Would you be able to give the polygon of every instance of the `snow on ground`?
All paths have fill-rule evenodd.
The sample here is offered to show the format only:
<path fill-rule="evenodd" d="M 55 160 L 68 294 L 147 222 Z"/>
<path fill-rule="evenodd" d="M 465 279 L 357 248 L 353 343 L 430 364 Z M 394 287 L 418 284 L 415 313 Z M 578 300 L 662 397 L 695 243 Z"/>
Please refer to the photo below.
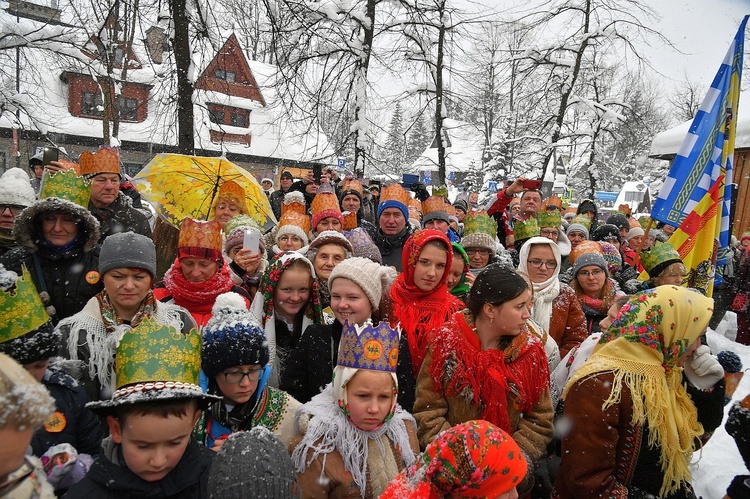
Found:
<path fill-rule="evenodd" d="M 750 375 L 746 373 L 733 396 L 733 400 L 725 406 L 724 420 L 702 451 L 696 452 L 693 458 L 694 463 L 691 467 L 696 494 L 704 499 L 720 499 L 726 495 L 726 489 L 735 475 L 748 474 L 733 438 L 727 434 L 724 428 L 724 424 L 731 405 L 736 401 L 742 400 L 750 391 Z M 716 332 L 709 329 L 707 336 L 709 345 L 714 355 L 725 350 L 733 351 L 742 358 L 743 369 L 750 369 L 750 346 L 745 346 L 734 342 L 733 338 L 736 333 L 736 318 L 733 312 L 727 312 L 723 322 L 719 325 Z"/>

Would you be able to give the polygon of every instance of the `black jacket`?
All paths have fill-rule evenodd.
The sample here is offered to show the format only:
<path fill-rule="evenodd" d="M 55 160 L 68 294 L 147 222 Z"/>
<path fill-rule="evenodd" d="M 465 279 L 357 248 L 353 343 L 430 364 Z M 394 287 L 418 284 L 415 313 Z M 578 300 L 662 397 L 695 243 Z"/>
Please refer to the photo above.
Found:
<path fill-rule="evenodd" d="M 281 215 L 282 206 L 284 197 L 287 192 L 291 192 L 291 187 L 289 191 L 283 191 L 283 189 L 279 189 L 270 194 L 269 201 L 275 217 L 278 221 L 280 219 Z"/>
<path fill-rule="evenodd" d="M 398 272 L 402 272 L 402 253 L 403 247 L 407 239 L 414 231 L 408 220 L 404 229 L 398 234 L 391 236 L 386 236 L 379 228 L 362 220 L 361 225 L 371 238 L 380 251 L 383 265 L 394 267 Z"/>
<path fill-rule="evenodd" d="M 56 198 L 46 198 L 21 212 L 15 221 L 13 234 L 20 246 L 0 256 L 0 264 L 20 274 L 22 265 L 26 266 L 38 291 L 46 291 L 50 297 L 50 305 L 54 306 L 56 312 L 52 319 L 56 325 L 61 319 L 74 315 L 81 310 L 88 300 L 103 289 L 103 283 L 98 271 L 99 265 L 99 223 L 86 209 L 67 201 Z M 79 244 L 64 252 L 59 252 L 45 243 L 42 236 L 41 219 L 44 214 L 50 212 L 60 212 L 68 214 L 78 219 L 78 232 Z"/>
<path fill-rule="evenodd" d="M 152 232 L 146 215 L 132 206 L 132 202 L 131 198 L 120 192 L 114 202 L 104 208 L 97 208 L 93 204 L 89 203 L 89 210 L 100 223 L 100 237 L 98 242 L 101 244 L 107 236 L 117 233 L 131 231 L 152 238 Z"/>
<path fill-rule="evenodd" d="M 45 373 L 42 383 L 48 390 L 55 400 L 55 412 L 52 419 L 34 433 L 31 443 L 34 456 L 41 456 L 52 446 L 63 443 L 69 443 L 80 453 L 95 455 L 100 452 L 101 442 L 104 436 L 104 431 L 99 418 L 84 405 L 90 401 L 82 386 L 69 376 L 61 371 L 50 369 Z"/>
<path fill-rule="evenodd" d="M 207 484 L 213 452 L 191 440 L 177 466 L 162 479 L 155 482 L 146 482 L 127 468 L 113 463 L 102 455 L 96 459 L 85 478 L 71 488 L 63 497 L 68 498 L 98 499 L 147 497 L 156 499 L 165 498 L 177 498 L 184 499 L 208 497 Z"/>

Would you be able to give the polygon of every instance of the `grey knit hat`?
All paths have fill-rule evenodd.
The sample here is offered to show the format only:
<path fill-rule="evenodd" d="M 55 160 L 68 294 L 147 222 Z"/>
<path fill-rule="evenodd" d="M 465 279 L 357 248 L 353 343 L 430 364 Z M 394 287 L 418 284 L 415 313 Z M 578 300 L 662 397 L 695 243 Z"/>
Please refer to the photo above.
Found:
<path fill-rule="evenodd" d="M 236 499 L 275 498 L 282 499 L 299 497 L 299 487 L 296 481 L 295 471 L 290 456 L 282 443 L 268 428 L 257 426 L 246 432 L 235 432 L 228 437 L 213 460 L 208 481 L 209 498 Z"/>
<path fill-rule="evenodd" d="M 573 273 L 574 279 L 578 274 L 584 267 L 591 266 L 596 266 L 602 269 L 608 276 L 608 264 L 602 255 L 594 252 L 584 253 L 577 258 L 573 266 Z"/>
<path fill-rule="evenodd" d="M 569 225 L 567 231 L 567 235 L 574 231 L 583 233 L 585 235 L 586 239 L 590 239 L 589 231 L 585 226 L 581 224 L 574 223 Z"/>
<path fill-rule="evenodd" d="M 487 249 L 494 253 L 496 249 L 495 241 L 491 235 L 477 232 L 472 234 L 467 235 L 462 238 L 460 244 L 464 249 L 471 248 L 482 248 Z"/>
<path fill-rule="evenodd" d="M 117 268 L 135 268 L 147 270 L 153 277 L 156 273 L 156 253 L 153 241 L 146 236 L 132 232 L 123 232 L 108 236 L 104 241 L 101 247 L 99 259 L 99 271 L 102 276 L 110 270 Z"/>

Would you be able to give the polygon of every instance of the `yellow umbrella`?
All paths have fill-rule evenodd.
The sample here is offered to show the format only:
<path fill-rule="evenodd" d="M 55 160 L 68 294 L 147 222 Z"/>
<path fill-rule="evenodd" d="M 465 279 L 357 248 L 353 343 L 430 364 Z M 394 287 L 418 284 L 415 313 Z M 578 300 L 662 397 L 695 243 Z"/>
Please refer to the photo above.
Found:
<path fill-rule="evenodd" d="M 210 212 L 211 206 L 222 184 L 227 181 L 234 181 L 245 190 L 248 213 L 266 231 L 275 225 L 276 221 L 267 197 L 252 174 L 223 157 L 201 157 L 173 154 L 160 154 L 154 158 L 133 178 L 132 182 L 141 194 L 167 222 L 178 228 L 182 220 L 188 217 L 198 220 L 207 220 Z"/>

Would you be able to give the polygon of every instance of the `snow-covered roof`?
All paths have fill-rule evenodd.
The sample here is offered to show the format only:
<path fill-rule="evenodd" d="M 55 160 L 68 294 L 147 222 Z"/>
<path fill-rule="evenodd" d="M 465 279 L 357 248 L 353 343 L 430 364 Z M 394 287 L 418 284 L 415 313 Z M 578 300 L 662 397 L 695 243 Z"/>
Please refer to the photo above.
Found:
<path fill-rule="evenodd" d="M 334 157 L 325 135 L 304 123 L 288 119 L 276 99 L 275 82 L 278 72 L 274 66 L 247 60 L 267 106 L 244 98 L 196 88 L 193 96 L 195 143 L 197 149 L 300 161 L 326 161 Z M 53 133 L 99 138 L 103 136 L 101 120 L 72 116 L 68 109 L 69 85 L 59 77 L 66 71 L 95 75 L 101 71 L 100 63 L 87 57 L 72 46 L 85 47 L 91 38 L 85 28 L 46 26 L 42 23 L 22 18 L 17 25 L 16 18 L 3 9 L 8 4 L 0 0 L 0 29 L 6 27 L 20 33 L 35 33 L 42 29 L 64 31 L 68 40 L 75 40 L 72 45 L 50 40 L 44 43 L 45 48 L 73 56 L 64 58 L 48 50 L 22 48 L 27 63 L 23 68 L 20 94 L 8 94 L 7 88 L 13 88 L 15 82 L 0 82 L 5 87 L 0 100 L 20 101 L 28 115 L 21 113 L 20 126 L 25 129 L 36 130 L 44 134 Z M 150 85 L 147 120 L 139 123 L 121 122 L 118 139 L 149 144 L 177 145 L 176 105 L 174 95 L 176 86 L 171 73 L 174 66 L 167 61 L 161 64 L 151 63 L 143 36 L 138 35 L 132 48 L 143 68 L 128 70 L 128 81 Z M 206 104 L 210 102 L 251 110 L 249 128 L 212 124 Z M 193 47 L 193 79 L 197 80 L 232 32 L 222 33 L 202 50 Z M 212 142 L 209 135 L 212 129 L 230 133 L 251 134 L 250 145 L 226 142 L 222 144 Z M 0 62 L 0 75 L 15 75 L 15 57 L 1 57 Z M 0 115 L 0 128 L 11 128 L 16 126 L 13 112 Z M 172 57 L 172 52 L 164 52 L 165 59 Z M 138 34 L 144 33 L 146 29 L 139 29 Z"/>
<path fill-rule="evenodd" d="M 465 122 L 452 119 L 445 119 L 443 123 L 444 129 L 448 136 L 451 146 L 446 149 L 446 174 L 452 172 L 468 172 L 473 162 L 477 168 L 481 163 L 484 141 L 481 133 L 475 126 Z M 438 170 L 438 149 L 429 147 L 416 159 L 412 166 L 412 171 L 419 171 Z"/>
<path fill-rule="evenodd" d="M 685 137 L 692 123 L 692 119 L 658 134 L 653 139 L 650 152 L 650 157 L 665 159 L 672 159 L 680 148 Z M 744 92 L 740 94 L 740 100 L 736 133 L 735 145 L 735 149 L 743 149 L 750 148 L 750 92 Z"/>

